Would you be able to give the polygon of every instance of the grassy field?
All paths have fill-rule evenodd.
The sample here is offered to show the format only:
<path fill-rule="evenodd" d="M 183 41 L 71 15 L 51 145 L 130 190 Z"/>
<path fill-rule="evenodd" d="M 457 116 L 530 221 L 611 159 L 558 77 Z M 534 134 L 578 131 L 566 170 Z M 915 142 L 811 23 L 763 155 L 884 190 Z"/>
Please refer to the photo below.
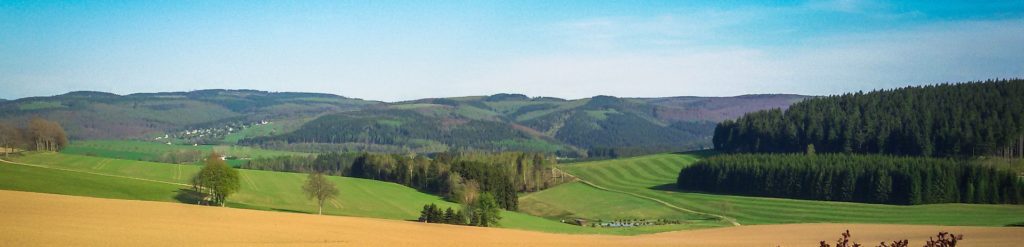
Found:
<path fill-rule="evenodd" d="M 233 156 L 241 158 L 249 158 L 275 156 L 290 155 L 309 155 L 305 153 L 271 150 L 240 146 L 216 145 L 202 145 L 198 146 L 184 145 L 169 145 L 161 143 L 142 141 L 118 140 L 96 140 L 94 141 L 74 141 L 62 151 L 62 153 L 134 160 L 150 161 L 159 159 L 163 154 L 181 150 L 197 150 L 201 151 L 205 154 L 214 151 L 224 155 Z"/>
<path fill-rule="evenodd" d="M 582 179 L 603 187 L 663 201 L 676 206 L 701 212 L 723 215 L 732 218 L 745 225 L 822 222 L 916 224 L 983 226 L 1002 226 L 1024 221 L 1024 205 L 939 204 L 907 206 L 818 201 L 706 194 L 676 191 L 674 185 L 679 170 L 702 157 L 696 154 L 659 154 L 631 158 L 578 163 L 561 165 L 562 169 Z M 543 203 L 555 205 L 601 205 L 602 198 L 544 196 L 538 194 L 533 197 L 546 198 Z M 566 190 L 573 190 L 573 194 L 599 193 L 595 188 L 571 185 Z M 580 215 L 592 211 L 606 211 L 600 208 L 590 208 L 573 210 Z M 557 187 L 540 193 L 560 193 Z"/>
<path fill-rule="evenodd" d="M 84 184 L 101 185 L 109 191 L 127 191 L 124 196 L 110 198 L 149 200 L 153 198 L 164 198 L 157 201 L 172 201 L 178 192 L 177 188 L 185 188 L 166 183 L 188 184 L 190 179 L 201 167 L 196 165 L 180 165 L 51 153 L 37 153 L 14 159 L 15 162 L 40 165 L 73 171 L 56 171 L 54 173 L 68 175 L 60 177 L 79 177 L 92 180 Z M 413 189 L 396 184 L 364 179 L 332 176 L 327 177 L 339 187 L 342 193 L 337 199 L 328 203 L 324 209 L 327 214 L 361 216 L 394 219 L 417 219 L 422 205 L 429 203 L 450 206 L 455 206 L 435 196 L 417 192 Z M 306 198 L 300 188 L 305 179 L 306 174 L 248 170 L 240 170 L 242 189 L 229 199 L 229 205 L 234 207 L 310 213 L 315 212 L 316 206 L 314 202 Z M 64 194 L 94 196 L 93 190 L 79 190 L 73 186 L 83 181 L 72 180 L 68 182 L 49 186 L 44 183 L 22 186 L 20 181 L 2 183 L 5 188 L 50 193 L 63 187 L 70 189 Z M 33 177 L 37 180 L 47 181 L 48 169 L 19 166 L 3 166 L 8 169 L 22 169 L 25 174 L 23 180 Z M 126 182 L 107 185 L 102 181 L 106 179 Z M 126 178 L 134 178 L 165 182 L 161 183 Z M 133 193 L 133 189 L 147 189 L 143 192 Z M 153 186 L 160 186 L 159 190 L 149 190 Z M 161 190 L 162 193 L 149 193 Z M 101 176 L 110 175 L 119 177 Z"/>
<path fill-rule="evenodd" d="M 715 247 L 762 246 L 812 246 L 820 240 L 833 240 L 841 231 L 849 229 L 860 243 L 876 243 L 886 240 L 909 239 L 911 246 L 918 246 L 940 230 L 966 235 L 962 246 L 1013 246 L 1020 242 L 1024 228 L 996 227 L 957 227 L 890 225 L 821 224 L 747 226 L 685 231 L 637 236 L 572 235 L 478 227 L 459 226 L 367 218 L 310 215 L 167 203 L 68 196 L 0 190 L 0 220 L 0 237 L 5 245 L 18 246 L 279 246 L 531 246 L 688 246 Z"/>
<path fill-rule="evenodd" d="M 122 199 L 182 202 L 191 203 L 190 198 L 183 190 L 191 177 L 201 168 L 196 165 L 159 163 L 56 153 L 29 153 L 23 156 L 9 158 L 14 162 L 44 166 L 34 167 L 0 163 L 0 189 Z M 434 203 L 444 207 L 457 207 L 458 205 L 398 184 L 365 179 L 330 176 L 330 180 L 336 184 L 341 192 L 339 197 L 325 205 L 324 214 L 407 220 L 417 219 L 423 204 Z M 316 204 L 304 196 L 300 188 L 305 179 L 305 174 L 249 170 L 239 170 L 242 180 L 240 191 L 228 199 L 228 206 L 232 207 L 289 212 L 316 213 Z M 517 212 L 504 212 L 500 227 L 561 233 L 583 233 L 633 235 L 651 232 L 647 230 L 625 229 L 604 229 L 575 226 Z"/>
<path fill-rule="evenodd" d="M 107 198 L 175 202 L 179 201 L 175 198 L 183 186 L 161 183 L 146 182 L 138 180 L 125 178 L 87 174 L 79 172 L 16 165 L 0 162 L 0 189 L 70 195 L 89 196 Z"/>

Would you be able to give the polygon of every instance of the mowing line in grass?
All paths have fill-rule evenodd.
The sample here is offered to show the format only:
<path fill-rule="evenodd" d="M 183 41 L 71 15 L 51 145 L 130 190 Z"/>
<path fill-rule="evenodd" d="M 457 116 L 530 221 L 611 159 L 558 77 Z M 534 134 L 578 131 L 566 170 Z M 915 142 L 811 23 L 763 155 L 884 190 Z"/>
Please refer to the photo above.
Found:
<path fill-rule="evenodd" d="M 667 202 L 654 198 L 641 195 L 634 193 L 616 190 L 610 189 L 603 187 L 597 185 L 584 180 L 579 180 L 585 184 L 591 186 L 595 188 L 607 191 L 625 194 L 653 201 L 663 205 L 683 212 L 701 215 L 705 215 L 710 216 L 724 220 L 735 226 L 740 226 L 740 224 L 735 220 L 731 218 L 715 214 L 708 213 L 696 211 L 676 206 Z"/>
<path fill-rule="evenodd" d="M 11 161 L 0 158 L 1 163 L 6 163 L 16 165 L 28 166 L 33 167 L 49 169 L 65 171 L 82 173 L 96 175 L 129 179 L 161 183 L 181 186 L 190 187 L 192 186 L 187 184 L 169 182 L 163 181 L 140 178 L 124 176 L 115 175 L 99 173 L 68 169 L 38 165 L 16 162 Z"/>

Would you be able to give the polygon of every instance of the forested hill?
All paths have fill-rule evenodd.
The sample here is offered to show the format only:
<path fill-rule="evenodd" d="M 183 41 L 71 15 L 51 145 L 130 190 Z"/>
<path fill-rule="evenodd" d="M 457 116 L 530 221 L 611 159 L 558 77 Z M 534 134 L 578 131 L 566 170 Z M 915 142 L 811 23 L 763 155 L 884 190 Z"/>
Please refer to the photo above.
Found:
<path fill-rule="evenodd" d="M 944 157 L 986 155 L 1021 157 L 1024 152 L 1024 79 L 1010 79 L 911 87 L 817 98 L 794 104 L 787 110 L 767 110 L 747 114 L 734 121 L 727 120 L 717 125 L 713 138 L 715 149 L 728 152 L 802 152 L 812 145 L 817 152 L 877 153 L 883 154 Z"/>
<path fill-rule="evenodd" d="M 335 95 L 311 93 L 278 93 L 250 90 L 202 90 L 189 92 L 147 93 L 120 95 L 102 92 L 79 91 L 50 97 L 32 97 L 0 102 L 0 121 L 25 122 L 28 118 L 36 116 L 59 122 L 73 139 L 103 139 L 136 138 L 182 130 L 240 122 L 247 123 L 270 119 L 309 118 L 325 113 L 359 109 L 368 105 L 381 104 L 378 102 L 347 98 Z"/>
<path fill-rule="evenodd" d="M 189 92 L 143 93 L 126 95 L 83 91 L 48 97 L 33 97 L 0 102 L 0 122 L 24 123 L 34 115 L 59 122 L 73 140 L 92 139 L 141 139 L 182 144 L 234 144 L 238 142 L 272 148 L 308 151 L 328 151 L 435 152 L 451 150 L 516 151 L 537 151 L 575 156 L 600 156 L 613 157 L 659 152 L 709 148 L 715 124 L 724 119 L 732 119 L 751 111 L 774 108 L 784 108 L 807 97 L 798 95 L 750 95 L 729 97 L 620 98 L 607 96 L 570 100 L 548 97 L 530 97 L 518 94 L 423 99 L 403 102 L 389 103 L 349 98 L 330 94 L 274 92 L 247 90 L 202 90 Z"/>
<path fill-rule="evenodd" d="M 570 100 L 546 97 L 532 98 L 517 94 L 497 94 L 485 96 L 417 100 L 373 107 L 359 111 L 327 115 L 306 124 L 292 133 L 242 140 L 244 144 L 260 145 L 270 148 L 318 148 L 386 151 L 403 150 L 419 152 L 432 152 L 456 149 L 509 150 L 552 152 L 567 156 L 602 156 L 613 157 L 657 152 L 689 150 L 710 147 L 713 128 L 717 120 L 736 117 L 748 111 L 772 108 L 783 108 L 807 97 L 795 95 L 759 95 L 732 97 L 622 98 L 607 96 Z"/>

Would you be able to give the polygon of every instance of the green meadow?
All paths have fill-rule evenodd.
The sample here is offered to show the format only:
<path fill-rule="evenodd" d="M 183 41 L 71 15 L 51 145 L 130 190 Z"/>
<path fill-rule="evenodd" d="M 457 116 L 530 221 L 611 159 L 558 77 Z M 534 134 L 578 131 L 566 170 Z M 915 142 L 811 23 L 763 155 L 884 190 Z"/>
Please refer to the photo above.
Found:
<path fill-rule="evenodd" d="M 122 159 L 144 161 L 150 161 L 157 160 L 163 155 L 172 152 L 186 150 L 198 150 L 206 154 L 214 152 L 229 156 L 233 156 L 244 159 L 249 158 L 291 155 L 310 155 L 305 153 L 262 149 L 242 146 L 216 145 L 200 145 L 196 146 L 188 145 L 169 145 L 162 143 L 143 141 L 115 140 L 91 140 L 87 141 L 74 141 L 67 147 L 61 151 L 61 153 Z"/>
<path fill-rule="evenodd" d="M 701 158 L 701 154 L 660 154 L 621 159 L 577 163 L 560 165 L 562 169 L 581 179 L 610 190 L 627 193 L 649 201 L 658 200 L 686 209 L 729 217 L 745 225 L 821 222 L 875 223 L 986 226 L 1002 226 L 1024 221 L 1024 206 L 1017 205 L 961 204 L 938 204 L 907 206 L 802 200 L 709 194 L 679 191 L 675 190 L 675 183 L 679 170 Z M 575 184 L 568 184 L 531 195 L 528 199 L 537 198 L 538 202 L 527 203 L 527 205 L 561 205 L 562 214 L 593 215 L 597 212 L 621 212 L 622 218 L 641 212 L 654 215 L 665 210 L 649 209 L 624 211 L 617 205 L 603 203 L 605 197 L 583 196 L 562 196 L 545 194 L 563 194 L 582 195 L 604 193 L 597 188 Z M 665 206 L 647 203 L 643 208 Z"/>
<path fill-rule="evenodd" d="M 504 212 L 500 227 L 559 233 L 631 235 L 687 229 L 728 226 L 729 222 L 706 214 L 723 215 L 744 225 L 819 222 L 889 223 L 914 224 L 1000 226 L 1024 222 L 1024 206 L 967 204 L 943 204 L 904 206 L 768 198 L 707 194 L 677 191 L 673 187 L 678 170 L 702 157 L 695 154 L 661 154 L 631 158 L 564 164 L 560 168 L 597 187 L 581 182 L 572 182 L 542 191 L 521 195 L 519 212 Z M 171 164 L 61 153 L 28 152 L 23 155 L 13 155 L 8 159 L 15 162 L 40 166 L 26 166 L 0 162 L 0 189 L 110 198 L 188 203 L 195 203 L 195 196 L 189 193 L 187 183 L 201 166 L 190 164 Z M 415 220 L 423 204 L 434 203 L 443 207 L 459 207 L 455 203 L 393 183 L 354 178 L 331 176 L 330 180 L 338 186 L 342 194 L 325 205 L 324 214 L 407 220 Z M 240 170 L 242 190 L 229 198 L 228 207 L 301 213 L 315 213 L 316 205 L 302 194 L 301 187 L 306 174 L 249 170 Z M 581 227 L 559 222 L 559 220 L 578 218 L 592 220 L 641 219 L 664 219 L 679 220 L 684 224 L 621 228 L 603 228 Z M 667 206 L 662 203 L 697 212 L 688 212 Z"/>
<path fill-rule="evenodd" d="M 16 155 L 6 159 L 19 163 L 35 165 L 39 167 L 0 162 L 0 189 L 121 199 L 194 203 L 194 197 L 187 191 L 189 179 L 201 168 L 197 165 L 160 163 L 68 154 L 64 153 L 30 152 L 25 155 Z M 443 207 L 458 207 L 459 205 L 430 194 L 426 194 L 398 184 L 357 178 L 330 176 L 341 192 L 339 197 L 328 202 L 324 209 L 324 214 L 380 218 L 402 220 L 415 220 L 424 204 L 434 203 Z M 317 208 L 314 202 L 306 197 L 300 189 L 306 178 L 306 174 L 250 170 L 239 170 L 241 177 L 241 191 L 229 197 L 228 206 L 242 208 L 302 213 L 315 213 Z M 562 233 L 618 234 L 627 235 L 647 233 L 652 229 L 609 229 L 580 227 L 522 213 L 505 211 L 500 227 Z"/>

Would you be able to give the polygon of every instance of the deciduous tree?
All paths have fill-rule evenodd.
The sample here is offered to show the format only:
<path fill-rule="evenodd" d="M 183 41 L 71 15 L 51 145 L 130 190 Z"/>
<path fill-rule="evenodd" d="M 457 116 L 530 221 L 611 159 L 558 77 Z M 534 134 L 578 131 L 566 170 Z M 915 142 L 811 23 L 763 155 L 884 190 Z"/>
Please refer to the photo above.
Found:
<path fill-rule="evenodd" d="M 214 152 L 207 157 L 205 166 L 193 177 L 192 181 L 193 189 L 208 196 L 207 200 L 219 205 L 224 206 L 227 197 L 236 192 L 240 189 L 240 180 L 238 171 L 226 164 L 221 155 Z"/>
<path fill-rule="evenodd" d="M 323 174 L 318 172 L 308 174 L 306 184 L 302 187 L 308 198 L 316 200 L 319 208 L 317 213 L 322 215 L 323 206 L 325 202 L 339 195 L 339 191 L 331 181 L 327 180 Z"/>

